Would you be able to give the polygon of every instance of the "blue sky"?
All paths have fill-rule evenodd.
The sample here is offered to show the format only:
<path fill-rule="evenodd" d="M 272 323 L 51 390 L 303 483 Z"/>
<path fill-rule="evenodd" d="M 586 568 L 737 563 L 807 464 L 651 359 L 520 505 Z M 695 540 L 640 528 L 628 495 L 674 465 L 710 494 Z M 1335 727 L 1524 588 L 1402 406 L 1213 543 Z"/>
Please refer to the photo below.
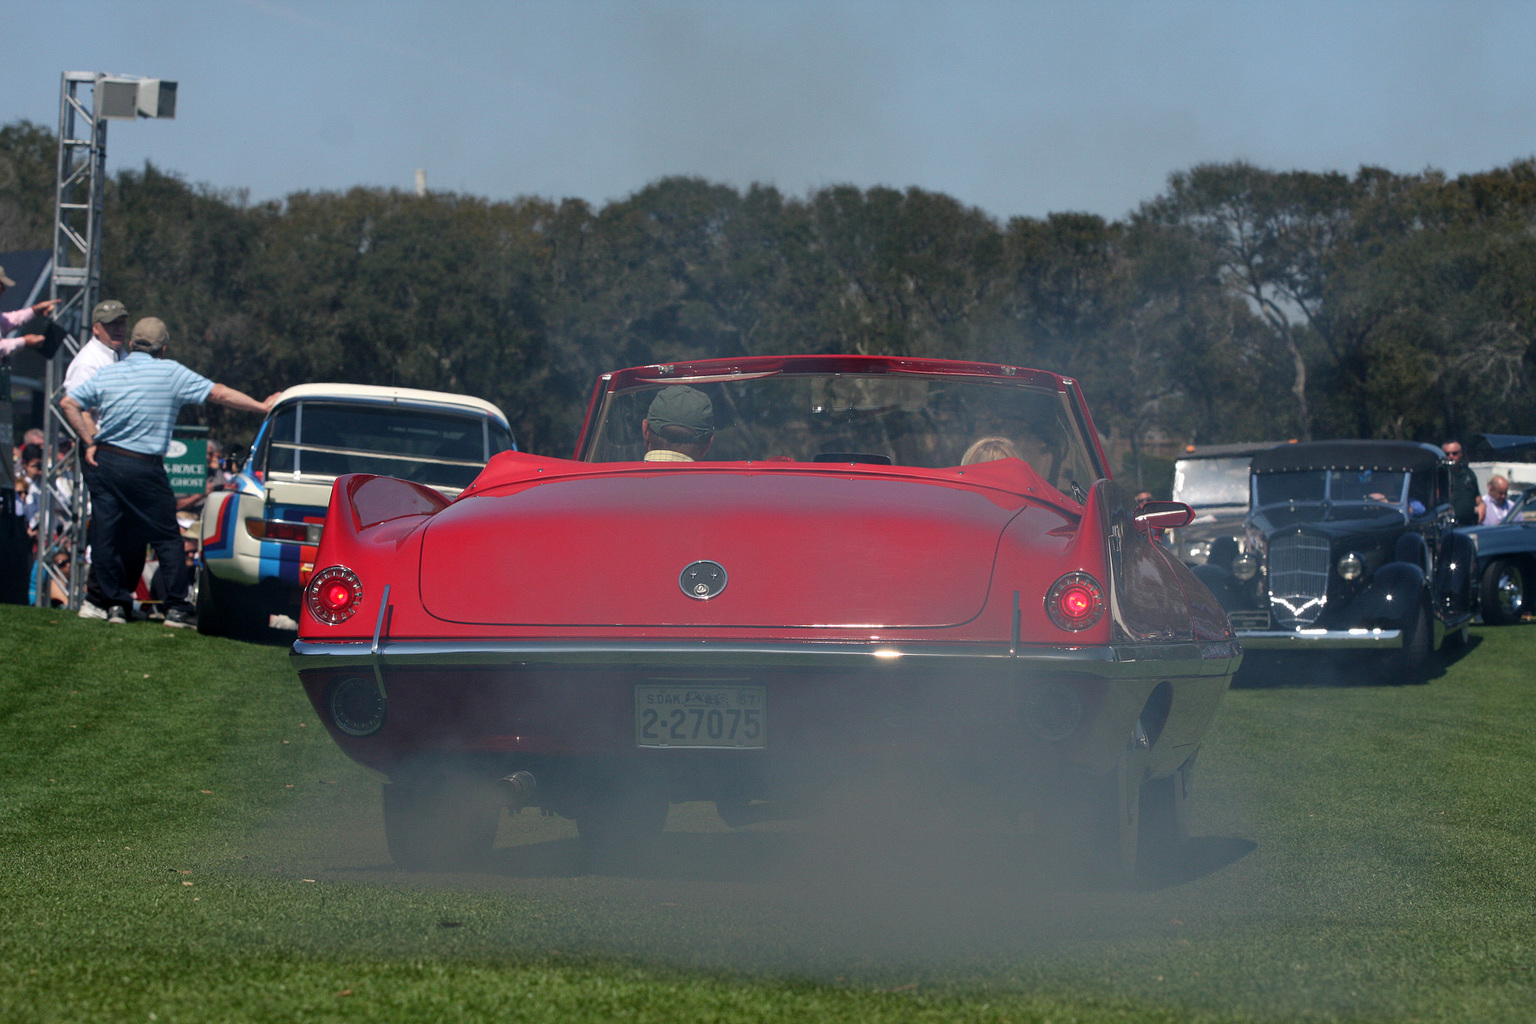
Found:
<path fill-rule="evenodd" d="M 60 71 L 87 70 L 164 77 L 180 82 L 175 121 L 111 124 L 107 159 L 113 168 L 153 163 L 215 187 L 247 189 L 253 200 L 361 184 L 411 188 L 416 167 L 427 169 L 429 187 L 505 199 L 526 194 L 604 201 L 623 197 L 659 177 L 682 173 L 739 186 L 765 181 L 795 195 L 826 184 L 913 186 L 944 192 L 1002 218 L 1079 209 L 1117 218 L 1160 191 L 1169 173 L 1203 162 L 1243 159 L 1275 169 L 1350 170 L 1369 163 L 1405 173 L 1435 167 L 1453 174 L 1495 167 L 1536 154 L 1536 3 L 1454 2 L 942 2 L 662 2 L 594 0 L 405 3 L 274 0 L 110 3 L 74 0 L 7 11 L 0 122 L 26 118 L 56 128 Z"/>

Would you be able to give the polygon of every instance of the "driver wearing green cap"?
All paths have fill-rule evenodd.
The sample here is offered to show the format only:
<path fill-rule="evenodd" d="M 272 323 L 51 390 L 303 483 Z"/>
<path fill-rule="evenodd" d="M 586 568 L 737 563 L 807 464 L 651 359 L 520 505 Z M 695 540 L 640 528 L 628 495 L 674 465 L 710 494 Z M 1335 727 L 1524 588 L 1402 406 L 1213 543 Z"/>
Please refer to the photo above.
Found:
<path fill-rule="evenodd" d="M 641 427 L 647 449 L 644 460 L 648 462 L 694 462 L 703 457 L 713 441 L 715 427 L 711 399 L 703 392 L 684 385 L 673 385 L 661 390 L 652 401 Z"/>

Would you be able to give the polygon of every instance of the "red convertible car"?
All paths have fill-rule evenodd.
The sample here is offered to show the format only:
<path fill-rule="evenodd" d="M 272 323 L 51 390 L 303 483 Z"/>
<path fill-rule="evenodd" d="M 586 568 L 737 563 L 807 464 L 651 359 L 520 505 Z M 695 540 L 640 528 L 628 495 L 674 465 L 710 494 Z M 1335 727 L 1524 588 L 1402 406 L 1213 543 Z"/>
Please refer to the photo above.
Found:
<path fill-rule="evenodd" d="M 394 860 L 411 869 L 472 864 L 492 848 L 503 807 L 535 806 L 575 820 L 583 840 L 598 850 L 629 851 L 662 829 L 670 802 L 711 800 L 731 825 L 805 810 L 832 787 L 891 777 L 955 806 L 1017 821 L 1025 832 L 1070 842 L 1122 879 L 1149 848 L 1178 848 L 1196 753 L 1242 655 L 1218 602 L 1149 532 L 1188 523 L 1189 507 L 1165 501 L 1138 509 L 1111 475 L 1077 383 L 1053 373 L 1000 365 L 897 357 L 797 356 L 639 366 L 599 378 L 573 461 L 503 452 L 453 501 L 418 483 L 364 474 L 336 480 L 292 658 L 316 711 L 347 755 L 383 776 L 385 831 Z"/>

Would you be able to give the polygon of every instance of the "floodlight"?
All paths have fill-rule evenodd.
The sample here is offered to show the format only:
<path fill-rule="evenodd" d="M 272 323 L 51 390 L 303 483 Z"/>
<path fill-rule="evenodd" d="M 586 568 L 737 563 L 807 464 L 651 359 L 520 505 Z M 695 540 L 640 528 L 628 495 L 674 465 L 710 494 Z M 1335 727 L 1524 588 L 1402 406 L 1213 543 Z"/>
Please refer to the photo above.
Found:
<path fill-rule="evenodd" d="M 177 83 L 173 81 L 149 78 L 138 81 L 137 102 L 137 114 L 147 118 L 173 119 L 175 115 Z"/>
<path fill-rule="evenodd" d="M 96 101 L 97 115 L 102 118 L 117 119 L 136 119 L 138 115 L 139 82 L 138 78 L 120 77 L 102 77 L 98 83 Z"/>

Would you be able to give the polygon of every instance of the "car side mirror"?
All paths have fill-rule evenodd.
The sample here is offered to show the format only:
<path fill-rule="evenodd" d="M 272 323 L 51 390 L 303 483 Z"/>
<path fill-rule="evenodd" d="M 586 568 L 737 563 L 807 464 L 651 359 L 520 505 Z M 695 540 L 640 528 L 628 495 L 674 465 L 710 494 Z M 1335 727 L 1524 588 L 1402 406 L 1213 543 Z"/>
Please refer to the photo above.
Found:
<path fill-rule="evenodd" d="M 1155 529 L 1175 529 L 1188 525 L 1195 517 L 1194 509 L 1185 503 L 1173 501 L 1148 501 L 1137 509 L 1134 518 L 1135 527 L 1139 533 L 1147 533 Z"/>

